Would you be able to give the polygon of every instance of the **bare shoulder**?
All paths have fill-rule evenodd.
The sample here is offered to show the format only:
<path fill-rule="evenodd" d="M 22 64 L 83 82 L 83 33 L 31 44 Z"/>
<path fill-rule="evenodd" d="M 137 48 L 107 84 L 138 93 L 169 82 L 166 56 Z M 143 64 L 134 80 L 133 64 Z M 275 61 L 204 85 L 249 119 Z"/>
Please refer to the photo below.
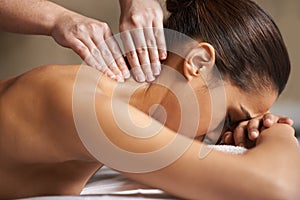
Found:
<path fill-rule="evenodd" d="M 46 66 L 41 66 L 36 68 L 23 74 L 18 77 L 16 77 L 16 80 L 15 84 L 19 84 L 23 86 L 29 86 L 32 88 L 38 89 L 40 88 L 47 87 L 47 89 L 54 88 L 59 89 L 59 87 L 61 87 L 66 84 L 72 84 L 76 78 L 76 74 L 80 66 L 76 65 L 44 65 Z"/>
<path fill-rule="evenodd" d="M 19 158 L 25 159 L 26 161 L 31 162 L 35 159 L 44 159 L 44 153 L 51 153 L 59 152 L 62 158 L 70 157 L 74 155 L 84 156 L 87 154 L 80 142 L 75 129 L 72 112 L 72 95 L 74 83 L 80 66 L 72 66 L 48 65 L 36 68 L 19 76 L 1 81 L 1 84 L 4 88 L 0 94 L 0 129 L 2 130 L 0 139 L 6 140 L 8 145 L 12 143 L 13 138 L 19 138 L 18 147 L 8 146 L 4 148 L 11 149 L 17 148 L 24 149 L 30 149 L 30 151 L 20 152 Z M 29 152 L 40 152 L 40 157 L 35 153 L 36 158 L 32 158 Z M 67 152 L 63 156 L 61 152 Z"/>
<path fill-rule="evenodd" d="M 32 97 L 36 99 L 38 98 L 40 99 L 44 98 L 56 102 L 68 102 L 67 100 L 72 94 L 74 86 L 77 80 L 78 73 L 82 68 L 92 74 L 101 73 L 96 70 L 92 68 L 87 66 L 77 65 L 46 65 L 44 66 L 40 66 L 17 77 L 13 78 L 12 82 L 6 90 L 12 93 L 18 93 L 19 97 L 24 95 L 28 98 Z M 61 101 L 64 99 L 66 101 Z"/>

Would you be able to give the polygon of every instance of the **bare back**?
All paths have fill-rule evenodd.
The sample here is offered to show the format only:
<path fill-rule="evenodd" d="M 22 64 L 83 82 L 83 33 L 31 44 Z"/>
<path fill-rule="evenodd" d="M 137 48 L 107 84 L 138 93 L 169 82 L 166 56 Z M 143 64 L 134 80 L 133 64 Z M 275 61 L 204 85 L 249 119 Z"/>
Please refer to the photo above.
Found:
<path fill-rule="evenodd" d="M 33 70 L 20 76 L 4 80 L 0 82 L 0 128 L 1 132 L 0 137 L 0 157 L 1 161 L 0 172 L 0 194 L 8 194 L 2 198 L 9 198 L 16 197 L 16 188 L 18 188 L 19 197 L 35 195 L 58 194 L 78 194 L 92 174 L 102 165 L 86 156 L 88 154 L 77 135 L 72 119 L 72 88 L 79 66 L 45 66 Z"/>

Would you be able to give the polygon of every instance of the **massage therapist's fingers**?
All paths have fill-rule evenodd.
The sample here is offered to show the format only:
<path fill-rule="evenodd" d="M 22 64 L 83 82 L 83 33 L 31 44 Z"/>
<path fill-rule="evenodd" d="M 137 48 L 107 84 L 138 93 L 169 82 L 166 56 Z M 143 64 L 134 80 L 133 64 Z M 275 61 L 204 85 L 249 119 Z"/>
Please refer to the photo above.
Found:
<path fill-rule="evenodd" d="M 158 49 L 159 59 L 161 60 L 165 60 L 167 57 L 167 50 L 165 38 L 164 31 L 162 24 L 163 23 L 157 23 L 157 21 L 154 22 L 154 26 L 155 28 L 153 30 L 156 41 L 157 49 Z"/>
<path fill-rule="evenodd" d="M 122 61 L 120 56 L 115 58 L 114 54 L 116 52 L 120 52 L 118 45 L 110 39 L 110 44 L 104 45 L 100 48 L 100 44 L 105 43 L 106 39 L 112 38 L 112 32 L 107 24 L 94 19 L 89 18 L 73 12 L 67 13 L 57 20 L 51 32 L 52 37 L 54 38 L 56 42 L 65 47 L 68 47 L 72 49 L 89 65 L 105 73 L 110 77 L 116 79 L 119 77 L 120 81 L 123 79 L 122 75 L 125 74 L 128 78 L 129 71 L 126 72 L 127 65 Z M 115 51 L 114 53 L 110 52 Z"/>
<path fill-rule="evenodd" d="M 158 51 L 156 43 L 156 40 L 154 36 L 153 29 L 151 28 L 146 28 L 145 30 L 144 28 L 145 40 L 146 38 L 146 43 L 148 50 L 150 61 L 153 75 L 156 76 L 157 76 L 160 74 L 161 70 L 161 65 Z"/>
<path fill-rule="evenodd" d="M 119 70 L 121 71 L 124 78 L 126 79 L 130 78 L 130 73 L 128 69 L 128 67 L 124 59 L 121 51 L 119 46 L 114 37 L 111 34 L 107 37 L 106 35 L 105 40 L 106 44 L 110 50 L 110 52 L 112 55 L 114 60 L 117 65 Z"/>
<path fill-rule="evenodd" d="M 127 66 L 122 54 L 119 46 L 112 34 L 111 30 L 108 26 L 106 29 L 107 30 L 103 32 L 105 42 L 103 43 L 103 47 L 105 48 L 98 48 L 101 50 L 103 49 L 103 51 L 101 51 L 103 57 L 104 57 L 112 68 L 114 68 L 114 73 L 123 78 L 127 79 L 130 77 L 130 73 Z"/>
<path fill-rule="evenodd" d="M 136 51 L 139 59 L 139 62 L 141 66 L 147 81 L 150 82 L 155 80 L 155 78 L 153 75 L 150 63 L 149 55 L 148 50 L 146 43 L 143 29 L 137 29 L 131 32 L 135 46 Z"/>
<path fill-rule="evenodd" d="M 138 74 L 142 71 L 137 67 L 133 72 L 135 77 L 138 82 L 143 82 L 145 79 L 149 82 L 154 80 L 155 76 L 159 75 L 161 71 L 161 67 L 160 60 L 166 59 L 167 55 L 165 38 L 163 28 L 163 22 L 164 14 L 159 2 L 156 0 L 139 0 L 129 1 L 119 0 L 121 11 L 119 29 L 121 33 L 125 32 L 129 32 L 135 48 L 130 48 L 130 51 L 126 51 L 127 53 L 131 51 L 135 51 L 138 56 L 138 62 L 133 60 L 128 63 L 139 63 L 143 73 L 144 79 L 141 74 Z M 128 44 L 122 40 L 125 48 Z M 136 65 L 131 65 L 132 69 L 136 67 Z M 132 59 L 136 59 L 132 55 Z M 131 58 L 127 59 L 130 60 Z"/>
<path fill-rule="evenodd" d="M 112 54 L 106 43 L 106 41 L 101 42 L 101 44 L 100 45 L 97 41 L 96 43 L 98 43 L 97 46 L 100 52 L 99 58 L 102 58 L 109 70 L 112 71 L 115 76 L 115 79 L 119 82 L 124 82 L 124 79 L 122 73 L 117 65 L 117 62 L 116 64 L 115 59 Z"/>
<path fill-rule="evenodd" d="M 93 45 L 90 45 L 95 47 L 92 47 L 88 48 L 87 45 L 78 39 L 72 39 L 74 40 L 70 40 L 69 44 L 70 48 L 74 50 L 87 64 L 88 65 L 97 69 L 105 73 L 110 77 L 114 79 L 115 77 L 115 76 L 112 71 L 111 71 L 107 68 L 102 68 L 105 67 L 105 63 L 102 61 L 95 58 L 99 58 L 99 55 L 95 57 L 92 55 L 95 54 L 95 55 L 99 54 L 99 51 L 97 51 L 97 47 Z M 90 49 L 95 49 L 91 51 L 93 52 L 92 54 Z"/>
<path fill-rule="evenodd" d="M 146 79 L 146 78 L 143 71 L 142 72 L 141 66 L 137 53 L 135 49 L 135 45 L 131 35 L 129 31 L 125 31 L 120 34 L 121 39 L 124 47 L 125 52 L 128 62 L 132 69 L 132 72 L 136 81 L 140 82 L 144 82 Z"/>
<path fill-rule="evenodd" d="M 88 63 L 86 64 L 92 64 L 88 62 L 90 61 L 93 57 L 96 62 L 96 66 L 90 65 L 93 67 L 104 73 L 109 77 L 116 80 L 120 79 L 121 73 L 118 69 L 115 63 L 113 58 L 110 53 L 110 50 L 109 50 L 104 42 L 100 43 L 104 46 L 101 46 L 99 49 L 96 45 L 94 41 L 92 41 L 92 39 L 88 37 L 84 37 L 83 36 L 82 41 L 89 49 L 90 53 L 89 58 L 84 60 Z M 104 57 L 102 53 L 102 52 L 105 52 Z M 101 52 L 100 50 L 101 48 Z"/>
<path fill-rule="evenodd" d="M 106 23 L 99 22 L 99 26 L 95 26 L 92 30 L 94 30 L 90 33 L 92 42 L 95 44 L 100 52 L 98 56 L 100 60 L 101 58 L 105 63 L 106 67 L 108 67 L 110 71 L 112 71 L 116 78 L 115 79 L 120 82 L 124 82 L 124 77 L 123 75 L 124 73 L 127 77 L 129 73 L 128 71 L 126 75 L 126 70 L 125 70 L 127 67 L 124 60 L 124 62 L 116 62 L 116 59 L 122 59 L 121 53 L 118 45 L 115 40 L 109 27 Z"/>

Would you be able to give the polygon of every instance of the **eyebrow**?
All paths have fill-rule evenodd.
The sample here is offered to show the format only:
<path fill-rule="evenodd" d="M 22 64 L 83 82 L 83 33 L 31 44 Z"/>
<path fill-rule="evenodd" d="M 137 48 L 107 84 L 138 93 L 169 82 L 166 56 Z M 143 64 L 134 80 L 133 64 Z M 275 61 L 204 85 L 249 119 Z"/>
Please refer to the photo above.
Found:
<path fill-rule="evenodd" d="M 251 115 L 247 109 L 245 108 L 240 104 L 240 108 L 242 111 L 246 116 L 246 120 L 244 121 L 250 120 L 254 117 L 251 117 Z"/>

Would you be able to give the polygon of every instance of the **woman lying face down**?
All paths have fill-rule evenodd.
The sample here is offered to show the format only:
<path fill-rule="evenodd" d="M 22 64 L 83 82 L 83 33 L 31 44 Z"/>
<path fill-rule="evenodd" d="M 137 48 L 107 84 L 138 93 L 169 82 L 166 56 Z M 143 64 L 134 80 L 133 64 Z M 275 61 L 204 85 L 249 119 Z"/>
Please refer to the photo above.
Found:
<path fill-rule="evenodd" d="M 120 171 L 131 178 L 153 187 L 159 188 L 173 195 L 186 199 L 233 199 L 237 198 L 282 199 L 297 199 L 300 195 L 297 187 L 300 183 L 300 176 L 298 172 L 300 161 L 299 152 L 293 129 L 285 124 L 276 124 L 260 133 L 254 147 L 245 154 L 237 156 L 209 150 L 201 142 L 209 130 L 216 130 L 220 125 L 222 131 L 234 131 L 238 123 L 265 114 L 276 100 L 285 87 L 290 71 L 290 65 L 288 55 L 279 31 L 270 17 L 252 1 L 244 0 L 203 0 L 183 1 L 167 0 L 167 7 L 171 14 L 164 26 L 182 33 L 198 41 L 191 43 L 180 43 L 169 36 L 169 48 L 177 49 L 170 53 L 160 76 L 155 82 L 140 84 L 131 79 L 122 84 L 116 83 L 94 69 L 83 66 L 60 66 L 52 65 L 40 67 L 17 77 L 5 79 L 0 82 L 0 121 L 1 135 L 0 198 L 4 199 L 33 196 L 50 195 L 70 195 L 79 194 L 86 183 L 95 172 L 104 165 Z M 220 91 L 225 91 L 226 95 L 218 97 L 220 101 L 211 98 Z M 227 127 L 223 127 L 222 120 L 226 114 Z M 223 82 L 219 80 L 216 72 L 220 72 Z M 213 108 L 220 108 L 220 112 L 214 112 Z M 222 107 L 214 107 L 216 102 Z M 247 181 L 241 182 L 240 176 Z"/>

